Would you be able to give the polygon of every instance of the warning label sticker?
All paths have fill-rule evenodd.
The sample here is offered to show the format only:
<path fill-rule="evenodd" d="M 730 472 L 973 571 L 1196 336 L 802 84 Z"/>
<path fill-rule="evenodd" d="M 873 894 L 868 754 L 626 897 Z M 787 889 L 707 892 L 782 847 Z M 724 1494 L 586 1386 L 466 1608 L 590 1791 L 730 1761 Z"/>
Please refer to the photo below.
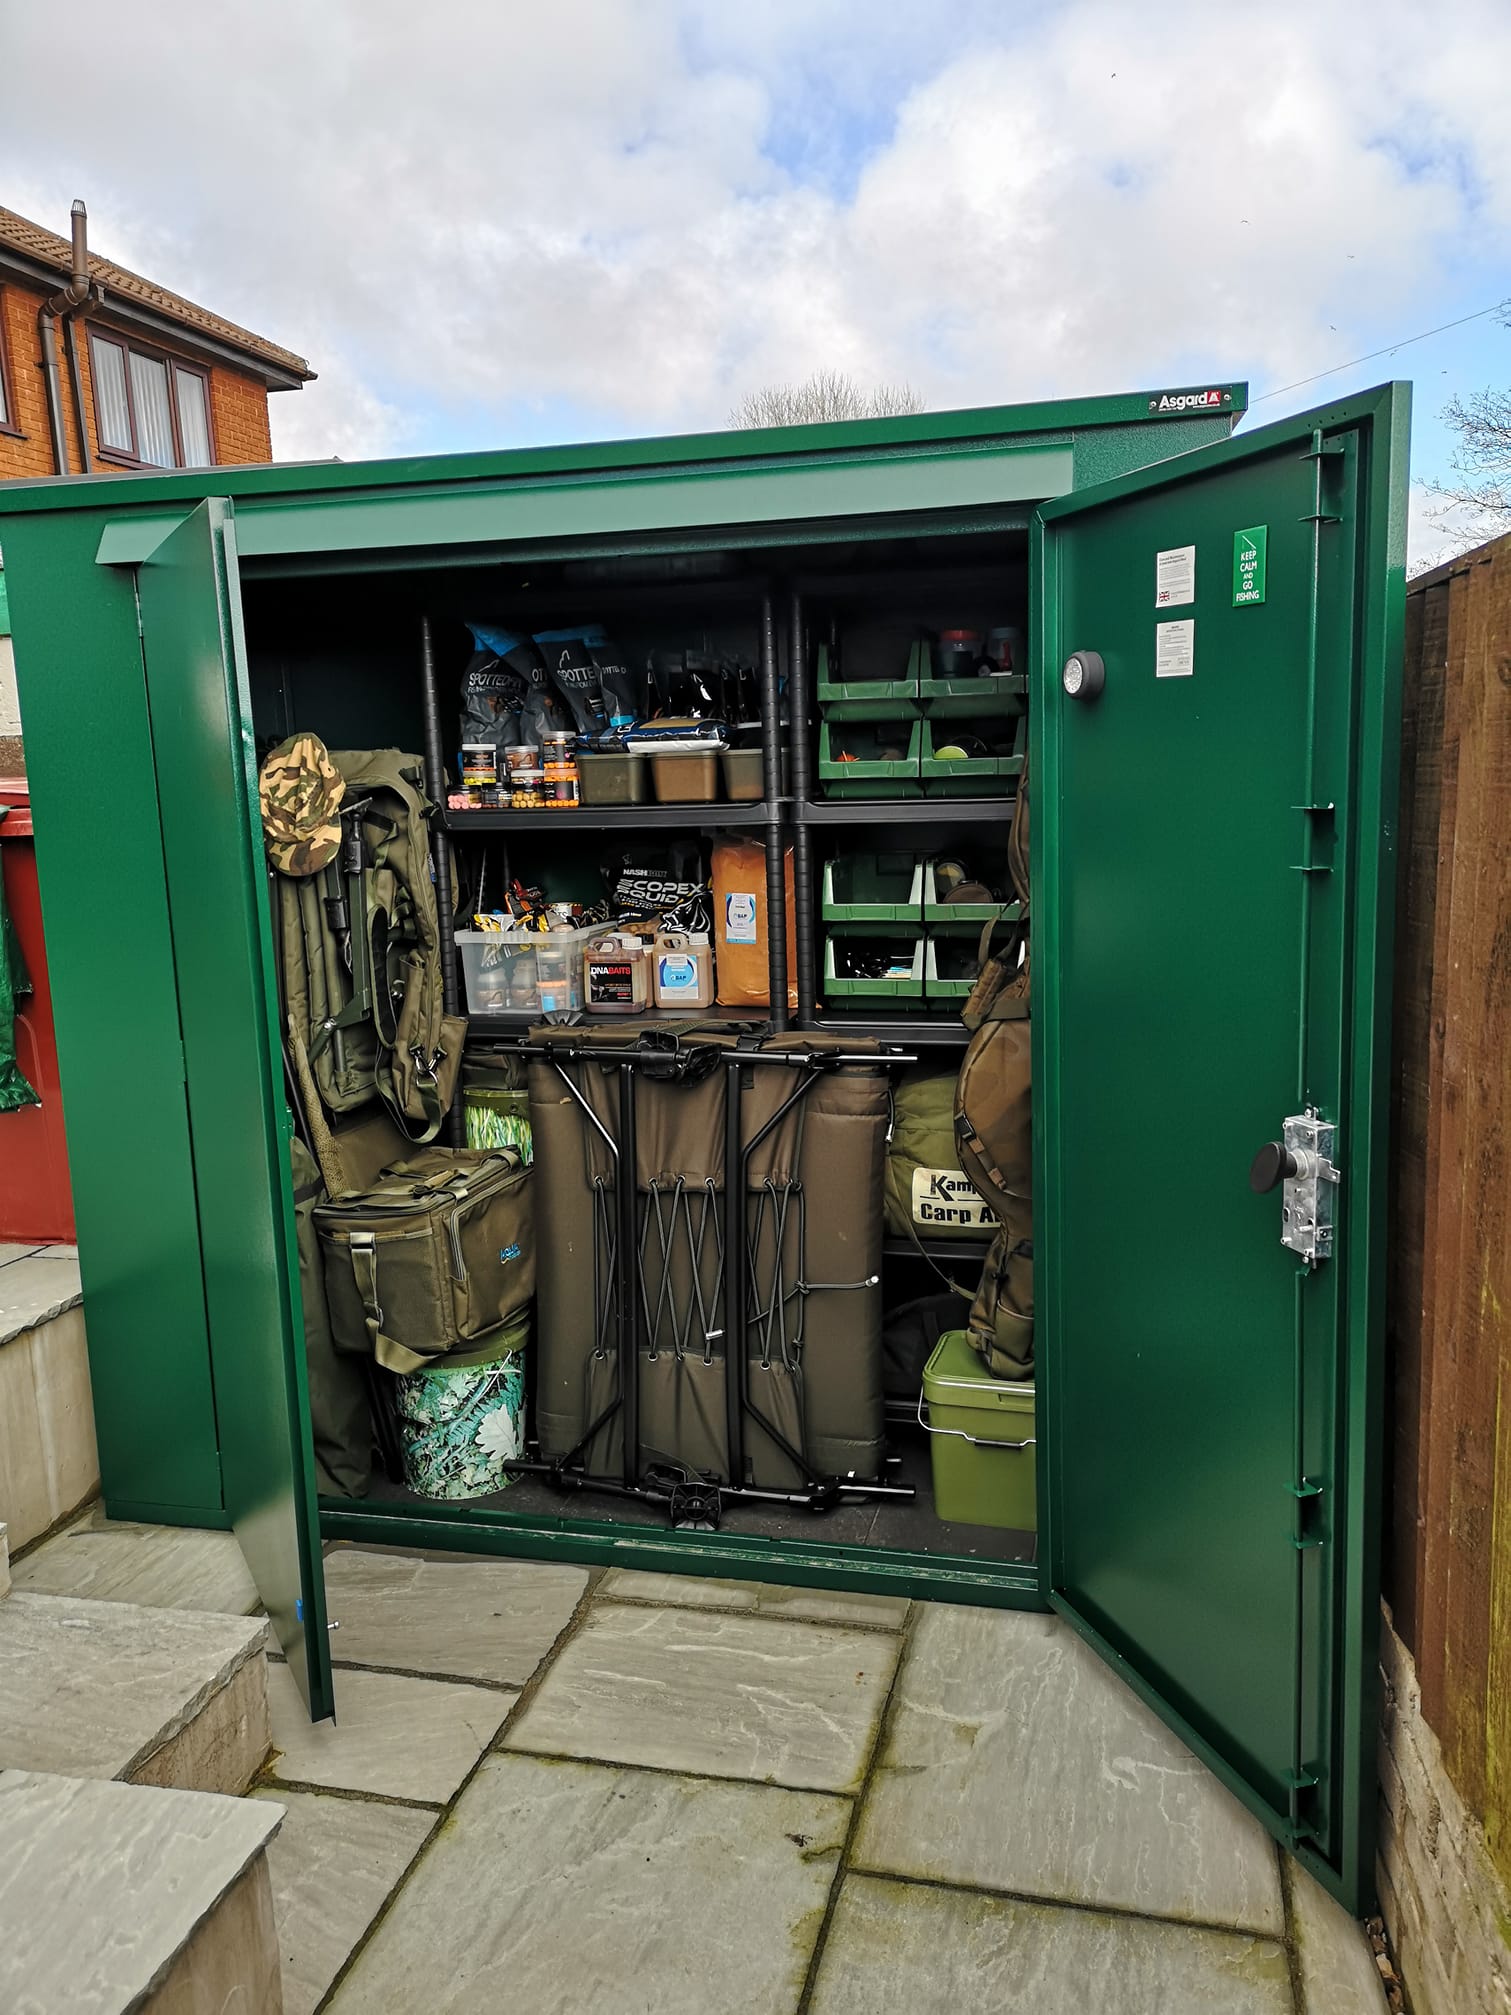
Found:
<path fill-rule="evenodd" d="M 995 1224 L 994 1215 L 980 1194 L 959 1170 L 916 1166 L 912 1173 L 911 1212 L 913 1221 L 920 1231 L 937 1230 L 941 1228 L 989 1231 Z"/>
<path fill-rule="evenodd" d="M 1191 676 L 1194 669 L 1194 618 L 1156 624 L 1156 678 Z"/>
<path fill-rule="evenodd" d="M 1160 551 L 1156 555 L 1156 606 L 1162 608 L 1191 603 L 1195 598 L 1196 550 L 1194 544 Z"/>

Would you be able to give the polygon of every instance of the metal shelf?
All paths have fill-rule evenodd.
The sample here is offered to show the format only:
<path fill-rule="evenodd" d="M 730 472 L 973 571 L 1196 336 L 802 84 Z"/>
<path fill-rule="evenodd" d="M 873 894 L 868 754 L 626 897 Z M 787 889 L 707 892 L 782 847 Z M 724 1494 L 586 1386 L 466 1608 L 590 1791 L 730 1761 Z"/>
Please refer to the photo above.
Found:
<path fill-rule="evenodd" d="M 751 802 L 668 804 L 660 803 L 597 807 L 581 806 L 560 810 L 512 809 L 442 810 L 443 829 L 456 836 L 497 832 L 573 830 L 753 827 L 767 823 L 768 805 Z"/>
<path fill-rule="evenodd" d="M 641 1026 L 685 1025 L 693 1018 L 704 1026 L 723 1021 L 759 1026 L 770 1022 L 769 1009 L 726 1007 L 715 1005 L 705 1009 L 679 1008 L 645 1008 L 630 1016 L 583 1010 L 575 1022 L 550 1022 L 551 1026 L 586 1028 L 617 1028 L 629 1033 Z M 467 1013 L 469 1039 L 491 1034 L 506 1042 L 519 1038 L 529 1029 L 543 1022 L 539 1008 L 487 1013 Z"/>
<path fill-rule="evenodd" d="M 925 1258 L 936 1262 L 962 1260 L 981 1264 L 988 1249 L 988 1242 L 952 1241 L 923 1239 L 915 1242 L 910 1236 L 889 1236 L 884 1238 L 882 1248 L 884 1257 Z"/>
<path fill-rule="evenodd" d="M 931 1019 L 918 1016 L 894 1019 L 822 1013 L 816 1017 L 815 1026 L 824 1033 L 839 1033 L 855 1037 L 895 1043 L 901 1047 L 936 1046 L 962 1047 L 969 1039 L 969 1031 L 957 1020 L 946 1017 Z"/>
<path fill-rule="evenodd" d="M 971 824 L 986 820 L 1010 820 L 1016 800 L 1014 796 L 996 797 L 911 798 L 880 800 L 817 800 L 793 805 L 794 821 L 808 825 L 903 824 Z"/>

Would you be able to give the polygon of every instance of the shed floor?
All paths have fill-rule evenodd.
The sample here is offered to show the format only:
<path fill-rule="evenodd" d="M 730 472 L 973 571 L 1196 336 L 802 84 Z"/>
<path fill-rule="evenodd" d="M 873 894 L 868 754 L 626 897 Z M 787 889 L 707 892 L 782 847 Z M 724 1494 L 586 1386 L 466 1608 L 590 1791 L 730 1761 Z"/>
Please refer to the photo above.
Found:
<path fill-rule="evenodd" d="M 311 1729 L 286 1672 L 273 1669 L 274 1760 L 253 1794 L 283 1804 L 288 1816 L 270 1851 L 289 2014 L 528 2009 L 544 2015 L 956 2015 L 964 2007 L 1049 2015 L 1115 2007 L 1121 2015 L 1381 2015 L 1385 2002 L 1364 1935 L 1057 1619 L 837 1592 L 335 1545 L 326 1554 L 339 1721 Z M 235 1547 L 230 1537 L 162 1531 L 163 1590 L 183 1580 L 168 1557 L 187 1542 Z M 65 1533 L 28 1557 L 32 1585 L 43 1586 Z"/>
<path fill-rule="evenodd" d="M 754 1502 L 730 1504 L 722 1515 L 721 1528 L 732 1533 L 934 1554 L 957 1559 L 1032 1563 L 1036 1557 L 1036 1535 L 1031 1532 L 941 1521 L 934 1511 L 930 1454 L 924 1429 L 904 1427 L 894 1432 L 893 1445 L 898 1461 L 888 1472 L 888 1481 L 914 1489 L 913 1499 L 860 1500 L 841 1504 L 819 1517 L 806 1510 Z M 665 1527 L 668 1519 L 664 1506 L 591 1488 L 566 1495 L 542 1479 L 521 1476 L 504 1491 L 473 1501 L 481 1507 L 519 1514 L 563 1515 Z M 385 1477 L 378 1467 L 367 1503 L 378 1505 L 421 1501 Z"/>

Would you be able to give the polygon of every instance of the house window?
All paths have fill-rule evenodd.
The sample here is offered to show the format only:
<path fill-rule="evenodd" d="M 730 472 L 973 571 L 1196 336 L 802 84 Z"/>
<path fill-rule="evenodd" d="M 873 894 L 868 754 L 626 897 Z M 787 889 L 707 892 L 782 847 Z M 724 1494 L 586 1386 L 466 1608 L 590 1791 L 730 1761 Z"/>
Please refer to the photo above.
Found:
<path fill-rule="evenodd" d="M 4 290 L 0 288 L 0 433 L 11 434 L 20 433 L 15 421 L 15 411 L 11 387 L 5 331 L 5 301 Z"/>
<path fill-rule="evenodd" d="M 101 455 L 149 467 L 206 467 L 214 462 L 210 425 L 207 375 L 203 371 L 90 330 L 90 342 L 98 444 Z"/>

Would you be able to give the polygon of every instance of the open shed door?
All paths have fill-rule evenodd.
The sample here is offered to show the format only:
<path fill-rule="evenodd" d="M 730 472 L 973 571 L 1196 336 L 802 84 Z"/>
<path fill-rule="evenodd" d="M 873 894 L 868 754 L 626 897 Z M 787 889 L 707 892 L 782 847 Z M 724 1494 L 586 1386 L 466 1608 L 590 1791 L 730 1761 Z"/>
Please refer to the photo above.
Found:
<path fill-rule="evenodd" d="M 1035 532 L 1041 613 L 1041 678 L 1032 757 L 1037 1290 L 1044 1471 L 1044 1573 L 1048 1598 L 1339 1897 L 1358 1910 L 1372 1892 L 1384 1176 L 1409 392 L 1386 387 L 1040 507 Z"/>
<path fill-rule="evenodd" d="M 277 1006 L 231 504 L 209 498 L 163 540 L 139 569 L 138 593 L 182 1031 L 189 1121 L 224 1490 L 232 1523 L 290 1668 L 316 1719 L 332 1713 L 332 1688 L 304 1362 Z"/>

